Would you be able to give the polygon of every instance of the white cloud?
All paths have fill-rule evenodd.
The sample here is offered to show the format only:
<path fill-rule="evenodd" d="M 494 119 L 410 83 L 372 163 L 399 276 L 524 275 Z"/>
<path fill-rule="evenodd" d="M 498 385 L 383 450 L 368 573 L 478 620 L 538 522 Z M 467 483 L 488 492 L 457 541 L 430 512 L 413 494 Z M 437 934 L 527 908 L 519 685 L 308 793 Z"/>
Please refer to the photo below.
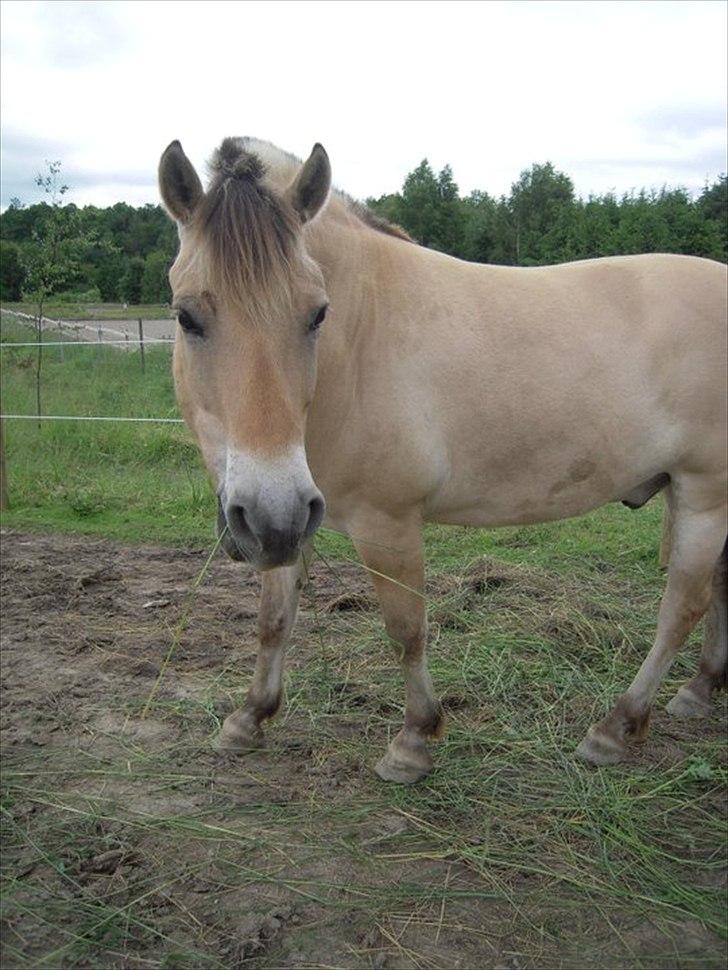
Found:
<path fill-rule="evenodd" d="M 136 204 L 157 199 L 155 173 L 158 156 L 169 141 L 178 137 L 199 166 L 225 134 L 253 134 L 303 156 L 317 140 L 327 145 L 338 185 L 360 198 L 398 189 L 405 175 L 426 155 L 436 169 L 449 162 L 462 191 L 478 188 L 501 194 L 530 163 L 549 159 L 573 177 L 581 194 L 669 183 L 696 189 L 725 169 L 726 9 L 722 2 L 421 3 L 409 2 L 157 2 L 35 3 L 6 1 L 2 11 L 3 204 L 13 195 L 32 199 L 33 175 L 46 158 L 61 158 L 73 202 L 107 204 L 123 199 Z"/>

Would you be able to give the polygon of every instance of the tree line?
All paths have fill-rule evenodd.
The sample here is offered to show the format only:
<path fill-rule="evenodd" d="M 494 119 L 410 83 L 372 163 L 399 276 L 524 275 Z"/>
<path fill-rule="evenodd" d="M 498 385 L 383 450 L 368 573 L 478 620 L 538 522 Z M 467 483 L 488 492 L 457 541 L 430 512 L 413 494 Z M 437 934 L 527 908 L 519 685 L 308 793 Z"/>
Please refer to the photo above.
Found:
<path fill-rule="evenodd" d="M 471 261 L 524 266 L 549 264 L 611 255 L 650 252 L 671 252 L 702 256 L 724 261 L 728 260 L 728 181 L 723 174 L 694 200 L 684 188 L 631 192 L 618 197 L 613 193 L 581 199 L 575 195 L 573 181 L 550 163 L 536 164 L 521 173 L 508 195 L 497 198 L 479 190 L 461 198 L 449 165 L 436 175 L 426 159 L 405 179 L 401 192 L 367 200 L 368 205 L 384 217 L 402 226 L 418 241 L 427 246 Z"/>
<path fill-rule="evenodd" d="M 405 179 L 400 192 L 366 200 L 371 209 L 404 228 L 421 244 L 471 261 L 528 266 L 617 254 L 659 251 L 692 254 L 728 262 L 728 180 L 724 174 L 694 198 L 683 188 L 577 197 L 572 180 L 549 163 L 534 165 L 522 172 L 507 196 L 495 197 L 479 190 L 462 197 L 448 164 L 437 175 L 425 158 Z M 54 223 L 65 270 L 52 296 L 77 300 L 137 303 L 168 303 L 171 296 L 166 276 L 177 249 L 177 233 L 159 205 L 131 206 L 122 202 L 108 208 L 42 203 L 25 206 L 16 199 L 0 217 L 0 299 L 19 300 L 28 292 L 31 269 Z"/>
<path fill-rule="evenodd" d="M 51 288 L 50 295 L 76 301 L 92 301 L 160 304 L 169 302 L 171 296 L 167 275 L 177 249 L 177 231 L 159 205 L 136 207 L 121 202 L 107 208 L 92 206 L 78 207 L 70 202 L 62 207 L 44 201 L 27 207 L 14 199 L 0 218 L 0 298 L 9 301 L 21 300 L 29 291 L 33 265 L 47 241 L 51 228 L 56 226 L 56 235 L 60 238 L 58 260 L 65 268 L 61 285 Z"/>

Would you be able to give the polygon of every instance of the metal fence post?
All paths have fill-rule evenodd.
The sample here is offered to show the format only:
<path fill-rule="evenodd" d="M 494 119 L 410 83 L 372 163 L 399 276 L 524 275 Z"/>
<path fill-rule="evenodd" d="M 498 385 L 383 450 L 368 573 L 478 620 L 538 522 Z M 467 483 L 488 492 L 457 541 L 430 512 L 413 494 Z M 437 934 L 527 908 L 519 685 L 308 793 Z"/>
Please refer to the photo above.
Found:
<path fill-rule="evenodd" d="M 141 318 L 139 318 L 138 323 L 140 350 L 141 367 L 143 374 L 145 371 L 144 341 L 143 327 L 143 323 Z"/>
<path fill-rule="evenodd" d="M 3 421 L 0 417 L 0 510 L 4 511 L 9 508 L 9 504 L 7 484 L 5 464 L 4 436 L 3 429 Z"/>

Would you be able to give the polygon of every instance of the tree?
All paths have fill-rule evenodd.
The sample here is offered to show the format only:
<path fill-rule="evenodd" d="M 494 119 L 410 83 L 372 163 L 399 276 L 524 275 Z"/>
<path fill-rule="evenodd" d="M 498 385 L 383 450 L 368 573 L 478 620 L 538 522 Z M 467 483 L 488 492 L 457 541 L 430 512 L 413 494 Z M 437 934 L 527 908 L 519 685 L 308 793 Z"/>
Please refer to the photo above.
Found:
<path fill-rule="evenodd" d="M 0 300 L 11 301 L 17 301 L 21 299 L 23 285 L 25 280 L 25 273 L 19 248 L 15 243 L 0 240 Z"/>
<path fill-rule="evenodd" d="M 144 274 L 145 265 L 144 260 L 139 257 L 134 257 L 128 261 L 126 269 L 121 279 L 119 288 L 121 297 L 127 304 L 137 304 L 141 303 L 142 282 Z"/>
<path fill-rule="evenodd" d="M 557 262 L 570 257 L 569 235 L 574 207 L 574 187 L 570 177 L 557 171 L 549 161 L 542 165 L 536 164 L 522 172 L 517 182 L 512 185 L 508 206 L 512 219 L 511 226 L 516 264 L 524 265 Z"/>
<path fill-rule="evenodd" d="M 120 283 L 126 268 L 126 259 L 118 249 L 114 248 L 106 252 L 100 261 L 95 273 L 95 283 L 98 288 L 101 300 L 105 302 L 117 302 L 121 299 L 120 290 Z"/>
<path fill-rule="evenodd" d="M 168 274 L 171 263 L 171 259 L 164 252 L 156 251 L 149 254 L 145 260 L 141 286 L 141 303 L 171 303 L 171 291 L 168 280 Z"/>
<path fill-rule="evenodd" d="M 705 187 L 697 203 L 698 208 L 703 217 L 713 223 L 720 237 L 720 254 L 715 257 L 724 261 L 728 259 L 728 175 L 722 174 L 714 184 Z"/>
<path fill-rule="evenodd" d="M 426 158 L 406 177 L 402 191 L 400 205 L 400 223 L 416 240 L 428 247 L 437 237 L 437 211 L 439 199 L 438 182 Z"/>
<path fill-rule="evenodd" d="M 44 217 L 35 228 L 33 243 L 25 252 L 21 261 L 24 265 L 27 291 L 37 308 L 36 325 L 37 348 L 36 365 L 36 396 L 37 416 L 41 417 L 41 386 L 43 311 L 48 296 L 62 288 L 72 277 L 77 265 L 77 249 L 84 241 L 76 216 L 76 210 L 67 213 L 63 207 L 63 199 L 69 187 L 61 182 L 61 161 L 46 162 L 46 172 L 37 174 L 35 179 L 36 185 L 41 188 L 48 200 L 44 206 Z"/>

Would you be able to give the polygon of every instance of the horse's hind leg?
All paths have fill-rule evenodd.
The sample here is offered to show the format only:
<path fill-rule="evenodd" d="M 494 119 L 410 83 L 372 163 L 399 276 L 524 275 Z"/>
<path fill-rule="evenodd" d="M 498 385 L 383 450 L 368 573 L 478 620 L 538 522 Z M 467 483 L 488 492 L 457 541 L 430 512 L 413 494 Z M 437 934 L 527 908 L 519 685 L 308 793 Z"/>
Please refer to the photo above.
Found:
<path fill-rule="evenodd" d="M 704 642 L 701 654 L 699 672 L 694 679 L 680 688 L 675 696 L 667 705 L 668 712 L 679 717 L 702 717 L 710 713 L 710 702 L 713 691 L 728 686 L 728 542 L 727 540 L 713 575 L 711 600 L 705 619 Z"/>
<path fill-rule="evenodd" d="M 295 565 L 264 572 L 261 579 L 261 595 L 258 622 L 259 645 L 254 674 L 243 706 L 227 717 L 217 741 L 218 750 L 228 752 L 241 752 L 260 745 L 264 739 L 260 725 L 264 719 L 272 717 L 280 707 L 282 695 L 282 677 L 285 649 L 295 622 L 300 594 L 304 581 L 309 551 L 306 548 Z"/>
<path fill-rule="evenodd" d="M 647 731 L 651 705 L 657 690 L 681 645 L 707 608 L 712 597 L 712 582 L 717 560 L 724 545 L 727 525 L 722 483 L 708 488 L 702 481 L 680 483 L 675 491 L 672 549 L 668 572 L 667 586 L 660 608 L 656 640 L 629 689 L 619 699 L 608 717 L 591 728 L 577 749 L 578 756 L 591 763 L 604 764 L 619 761 L 625 753 L 628 740 L 645 738 Z"/>
<path fill-rule="evenodd" d="M 433 763 L 426 740 L 441 733 L 443 722 L 440 706 L 435 698 L 426 660 L 426 645 L 427 631 L 421 523 L 415 516 L 403 519 L 369 513 L 350 523 L 350 532 L 356 548 L 368 569 L 378 597 L 388 634 L 397 646 L 405 682 L 406 698 L 404 726 L 391 742 L 384 756 L 374 768 L 383 780 L 405 783 L 416 782 L 431 770 Z"/>

